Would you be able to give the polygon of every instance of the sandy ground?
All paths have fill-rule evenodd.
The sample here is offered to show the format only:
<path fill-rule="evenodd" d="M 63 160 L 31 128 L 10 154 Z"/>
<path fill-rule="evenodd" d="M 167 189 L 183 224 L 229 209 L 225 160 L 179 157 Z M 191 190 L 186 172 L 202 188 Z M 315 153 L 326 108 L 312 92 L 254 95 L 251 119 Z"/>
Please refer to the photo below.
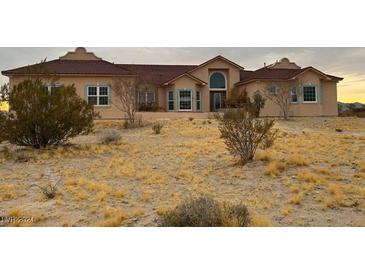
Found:
<path fill-rule="evenodd" d="M 73 139 L 72 145 L 46 150 L 20 149 L 4 143 L 0 148 L 0 215 L 26 219 L 16 225 L 51 226 L 155 226 L 159 214 L 173 207 L 191 195 L 209 194 L 220 200 L 245 203 L 251 212 L 253 226 L 365 226 L 365 119 L 351 118 L 304 118 L 277 122 L 275 127 L 279 129 L 279 136 L 273 147 L 264 151 L 258 151 L 256 159 L 243 167 L 236 165 L 236 160 L 227 151 L 218 131 L 216 120 L 198 119 L 163 120 L 164 126 L 160 135 L 153 134 L 150 125 L 138 129 L 122 130 L 120 121 L 97 121 L 94 134 Z M 109 128 L 118 130 L 123 138 L 119 143 L 106 145 L 100 144 L 100 136 Z M 55 199 L 46 199 L 38 187 L 29 187 L 33 184 L 45 186 L 50 183 L 59 182 Z M 25 217 L 32 218 L 29 223 Z M 3 225 L 9 225 L 4 220 Z"/>

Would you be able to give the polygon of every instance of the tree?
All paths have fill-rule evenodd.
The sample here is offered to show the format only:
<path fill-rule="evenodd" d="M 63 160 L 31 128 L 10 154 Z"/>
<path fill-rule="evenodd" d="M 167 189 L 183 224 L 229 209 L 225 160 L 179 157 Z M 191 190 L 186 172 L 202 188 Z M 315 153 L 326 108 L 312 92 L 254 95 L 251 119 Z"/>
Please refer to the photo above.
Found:
<path fill-rule="evenodd" d="M 9 96 L 9 102 L 11 110 L 5 121 L 5 131 L 6 139 L 14 144 L 22 146 L 31 146 L 38 149 L 49 146 L 62 144 L 68 141 L 72 137 L 82 134 L 86 134 L 91 131 L 95 114 L 93 107 L 77 95 L 74 85 L 68 86 L 62 86 L 48 91 L 46 84 L 39 78 L 28 79 L 14 86 Z"/>
<path fill-rule="evenodd" d="M 255 92 L 255 93 L 252 99 L 248 96 L 246 89 L 240 92 L 235 87 L 231 92 L 231 93 L 230 97 L 226 100 L 226 103 L 229 108 L 242 108 L 244 109 L 255 117 L 259 117 L 261 109 L 264 107 L 266 99 L 264 98 L 263 97 L 259 91 Z"/>
<path fill-rule="evenodd" d="M 253 98 L 252 107 L 255 117 L 259 117 L 260 116 L 260 112 L 262 108 L 264 108 L 266 101 L 266 100 L 261 94 L 258 90 L 254 95 Z"/>
<path fill-rule="evenodd" d="M 6 83 L 0 87 L 0 105 L 3 102 L 7 102 L 9 99 L 9 83 Z"/>
<path fill-rule="evenodd" d="M 270 100 L 271 101 L 280 108 L 281 113 L 279 114 L 286 120 L 287 120 L 289 116 L 289 112 L 291 104 L 292 89 L 296 88 L 295 82 L 274 82 L 276 83 L 271 83 L 266 86 L 263 91 L 264 97 Z"/>
<path fill-rule="evenodd" d="M 117 108 L 126 113 L 127 119 L 124 124 L 126 128 L 139 127 L 142 121 L 136 117 L 137 107 L 137 81 L 134 79 L 130 79 L 122 77 L 119 77 L 114 79 L 112 86 L 113 92 L 118 101 L 115 105 Z"/>

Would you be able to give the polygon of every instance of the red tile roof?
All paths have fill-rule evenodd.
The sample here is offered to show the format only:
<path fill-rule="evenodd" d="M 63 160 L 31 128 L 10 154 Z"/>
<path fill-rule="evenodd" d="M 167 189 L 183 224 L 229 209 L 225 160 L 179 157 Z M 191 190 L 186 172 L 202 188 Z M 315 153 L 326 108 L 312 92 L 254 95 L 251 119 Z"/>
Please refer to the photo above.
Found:
<path fill-rule="evenodd" d="M 241 77 L 240 82 L 236 83 L 236 85 L 240 85 L 246 83 L 257 80 L 288 80 L 308 70 L 313 70 L 323 75 L 330 80 L 339 81 L 343 79 L 343 78 L 325 74 L 318 70 L 312 67 L 308 67 L 299 69 L 274 69 L 266 67 L 251 72 L 245 71 L 246 72 L 241 72 Z"/>
<path fill-rule="evenodd" d="M 101 60 L 65 60 L 57 59 L 43 63 L 45 68 L 48 72 L 63 75 L 87 74 L 94 75 L 138 75 L 146 82 L 150 84 L 160 86 L 178 77 L 196 69 L 202 65 L 161 65 L 139 64 L 116 64 Z M 288 80 L 307 70 L 311 69 L 334 81 L 341 81 L 343 78 L 325 74 L 312 67 L 300 69 L 275 69 L 264 67 L 255 71 L 251 71 L 240 69 L 240 81 L 235 85 L 240 85 L 251 81 L 260 80 Z M 27 75 L 31 71 L 35 71 L 41 67 L 41 64 L 35 64 L 1 72 L 5 76 L 15 75 Z M 220 58 L 224 57 L 218 56 L 202 64 Z M 200 79 L 197 80 L 206 83 Z"/>
<path fill-rule="evenodd" d="M 36 71 L 40 71 L 43 65 L 44 70 L 50 73 L 58 74 L 63 75 L 86 74 L 99 75 L 132 75 L 134 74 L 130 71 L 114 64 L 103 60 L 63 60 L 57 59 L 55 60 L 49 61 L 42 64 L 40 63 L 26 66 L 6 71 L 2 71 L 2 75 L 25 75 L 31 72 Z"/>
<path fill-rule="evenodd" d="M 155 85 L 161 85 L 197 67 L 196 65 L 159 65 L 137 64 L 118 64 L 118 66 L 122 68 L 133 72 L 137 74 L 142 77 L 145 82 Z"/>

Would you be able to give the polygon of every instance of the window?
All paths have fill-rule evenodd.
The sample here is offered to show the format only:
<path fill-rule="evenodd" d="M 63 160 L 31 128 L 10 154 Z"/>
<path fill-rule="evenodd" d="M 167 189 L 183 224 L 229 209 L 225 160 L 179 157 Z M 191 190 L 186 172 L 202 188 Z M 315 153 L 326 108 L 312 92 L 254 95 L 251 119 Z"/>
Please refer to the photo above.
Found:
<path fill-rule="evenodd" d="M 291 90 L 291 102 L 294 103 L 298 103 L 298 98 L 297 91 L 295 87 L 294 86 Z"/>
<path fill-rule="evenodd" d="M 303 89 L 303 102 L 317 102 L 317 98 L 316 87 L 314 86 L 304 86 Z"/>
<path fill-rule="evenodd" d="M 200 91 L 196 91 L 196 109 L 197 111 L 201 111 L 201 93 Z"/>
<path fill-rule="evenodd" d="M 277 86 L 274 85 L 269 88 L 269 93 L 272 95 L 276 95 L 278 93 L 278 89 Z"/>
<path fill-rule="evenodd" d="M 87 89 L 87 99 L 88 103 L 93 105 L 96 106 L 109 106 L 110 96 L 110 91 L 108 86 L 88 86 Z"/>
<path fill-rule="evenodd" d="M 63 87 L 63 85 L 59 84 L 49 84 L 51 85 L 47 85 L 47 91 L 51 93 L 53 91 L 61 87 Z"/>
<path fill-rule="evenodd" d="M 153 91 L 140 91 L 138 94 L 138 101 L 140 104 L 147 103 L 151 103 L 155 102 L 155 92 Z"/>
<path fill-rule="evenodd" d="M 223 73 L 219 72 L 213 72 L 210 77 L 209 80 L 209 85 L 210 89 L 215 90 L 225 90 L 226 88 L 226 79 Z"/>
<path fill-rule="evenodd" d="M 167 101 L 167 107 L 168 111 L 173 111 L 174 109 L 174 92 L 172 91 L 168 91 L 167 98 L 168 96 Z"/>
<path fill-rule="evenodd" d="M 192 91 L 190 90 L 180 90 L 179 93 L 179 110 L 184 111 L 191 111 L 192 109 Z"/>

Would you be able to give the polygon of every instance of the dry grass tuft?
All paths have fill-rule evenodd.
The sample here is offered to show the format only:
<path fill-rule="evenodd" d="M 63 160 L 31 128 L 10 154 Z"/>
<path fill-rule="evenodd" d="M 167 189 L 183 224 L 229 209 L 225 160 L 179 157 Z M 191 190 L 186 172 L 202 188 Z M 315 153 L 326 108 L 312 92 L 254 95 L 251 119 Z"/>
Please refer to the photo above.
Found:
<path fill-rule="evenodd" d="M 289 202 L 290 204 L 299 205 L 301 204 L 304 198 L 304 193 L 299 193 L 295 195 L 290 198 Z"/>
<path fill-rule="evenodd" d="M 114 190 L 113 195 L 114 196 L 118 198 L 123 198 L 127 196 L 128 192 L 122 188 L 120 187 L 118 187 L 118 188 Z"/>
<path fill-rule="evenodd" d="M 307 166 L 309 164 L 309 160 L 306 159 L 302 156 L 298 154 L 293 154 L 289 156 L 287 162 L 289 165 L 298 166 Z"/>
<path fill-rule="evenodd" d="M 117 227 L 122 225 L 123 221 L 125 221 L 128 217 L 128 215 L 122 209 L 118 208 L 110 207 L 106 207 L 104 210 L 104 215 L 103 213 L 104 220 L 98 223 L 97 225 L 103 227 Z"/>
<path fill-rule="evenodd" d="M 323 182 L 323 179 L 315 173 L 311 172 L 304 171 L 297 174 L 297 178 L 303 181 L 311 183 L 318 184 Z"/>
<path fill-rule="evenodd" d="M 255 160 L 264 161 L 273 161 L 278 159 L 278 157 L 277 153 L 272 150 L 268 150 L 270 149 L 266 150 L 257 150 L 254 158 Z"/>
<path fill-rule="evenodd" d="M 255 227 L 272 227 L 274 226 L 271 220 L 267 217 L 260 215 L 256 214 L 251 217 L 251 219 L 250 226 Z"/>
<path fill-rule="evenodd" d="M 268 175 L 272 177 L 276 177 L 282 172 L 286 169 L 286 165 L 283 163 L 275 160 L 271 162 L 270 162 L 266 168 L 265 167 L 264 174 L 267 175 Z"/>

